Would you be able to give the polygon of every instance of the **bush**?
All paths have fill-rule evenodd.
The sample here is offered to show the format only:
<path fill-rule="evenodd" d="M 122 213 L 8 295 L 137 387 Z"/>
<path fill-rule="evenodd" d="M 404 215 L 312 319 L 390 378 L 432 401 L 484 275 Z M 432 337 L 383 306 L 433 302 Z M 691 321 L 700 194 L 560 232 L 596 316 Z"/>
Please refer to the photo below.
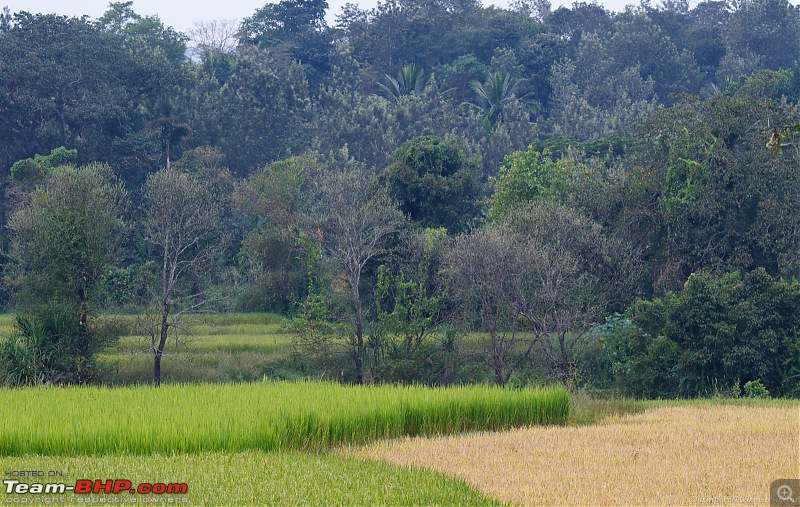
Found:
<path fill-rule="evenodd" d="M 705 274 L 694 274 L 687 281 L 683 290 L 652 301 L 638 301 L 626 313 L 638 330 L 633 338 L 640 346 L 631 348 L 629 364 L 638 366 L 643 393 L 662 396 L 709 396 L 717 392 L 728 392 L 739 380 L 754 389 L 759 385 L 780 395 L 791 395 L 798 390 L 800 323 L 800 283 L 783 281 L 770 277 L 762 268 L 743 275 L 735 272 L 716 277 Z"/>
<path fill-rule="evenodd" d="M 115 342 L 125 331 L 120 321 L 111 320 L 95 320 L 84 326 L 79 322 L 79 313 L 67 306 L 55 303 L 39 309 L 29 316 L 17 315 L 16 330 L 0 340 L 0 383 L 9 386 L 85 383 L 95 378 L 94 354 L 99 350 Z"/>
<path fill-rule="evenodd" d="M 763 398 L 765 399 L 770 397 L 769 391 L 766 388 L 761 381 L 757 379 L 745 383 L 744 388 L 744 395 L 748 398 Z"/>

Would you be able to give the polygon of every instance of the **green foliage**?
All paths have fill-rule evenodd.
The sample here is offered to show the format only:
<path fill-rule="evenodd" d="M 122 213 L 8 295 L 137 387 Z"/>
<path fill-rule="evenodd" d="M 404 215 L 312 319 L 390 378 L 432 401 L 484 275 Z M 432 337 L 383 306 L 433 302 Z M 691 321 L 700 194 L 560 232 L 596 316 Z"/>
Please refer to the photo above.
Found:
<path fill-rule="evenodd" d="M 119 323 L 109 320 L 93 319 L 89 324 L 81 322 L 80 318 L 70 306 L 53 302 L 33 313 L 31 317 L 18 315 L 15 330 L 0 339 L 0 383 L 9 386 L 21 386 L 80 383 L 92 380 L 96 372 L 94 357 L 98 351 L 112 344 L 122 334 Z"/>
<path fill-rule="evenodd" d="M 125 237 L 126 227 L 123 219 L 126 203 L 127 193 L 106 165 L 93 165 L 81 168 L 63 166 L 52 170 L 43 183 L 30 192 L 22 206 L 11 218 L 10 226 L 14 234 L 11 252 L 15 261 L 12 277 L 16 300 L 25 325 L 19 327 L 26 338 L 15 341 L 35 355 L 57 355 L 61 365 L 50 369 L 57 370 L 56 379 L 65 382 L 81 382 L 89 380 L 91 358 L 104 343 L 103 326 L 91 320 L 97 309 L 99 287 L 103 278 L 118 258 L 119 248 Z M 54 340 L 60 344 L 57 354 L 51 346 L 41 344 Z"/>
<path fill-rule="evenodd" d="M 96 291 L 98 305 L 105 309 L 120 310 L 135 310 L 147 306 L 151 295 L 146 288 L 152 286 L 151 278 L 153 270 L 152 261 L 139 264 L 133 264 L 123 267 L 112 267 L 100 277 Z"/>
<path fill-rule="evenodd" d="M 5 386 L 20 386 L 45 384 L 58 379 L 59 372 L 52 367 L 52 359 L 58 352 L 57 345 L 51 337 L 46 337 L 41 329 L 35 329 L 26 322 L 19 329 L 0 338 L 0 379 Z"/>
<path fill-rule="evenodd" d="M 617 385 L 627 388 L 630 394 L 652 397 L 712 395 L 715 391 L 728 389 L 735 384 L 758 381 L 768 390 L 781 396 L 795 393 L 797 364 L 800 359 L 797 355 L 798 329 L 797 319 L 800 300 L 800 284 L 775 280 L 760 269 L 741 276 L 737 271 L 717 278 L 702 274 L 691 275 L 683 291 L 650 301 L 638 301 L 629 311 L 632 326 L 623 333 L 614 334 L 611 347 L 624 352 L 613 361 Z"/>
<path fill-rule="evenodd" d="M 199 96 L 194 121 L 198 128 L 197 138 L 204 145 L 217 146 L 221 149 L 229 166 L 234 174 L 246 175 L 270 162 L 281 160 L 304 150 L 311 143 L 306 134 L 310 115 L 309 84 L 303 66 L 276 50 L 245 46 L 237 52 L 235 60 L 236 70 L 224 84 L 215 83 L 209 86 L 207 93 Z"/>
<path fill-rule="evenodd" d="M 745 272 L 762 266 L 772 276 L 792 277 L 800 273 L 800 237 L 798 230 L 800 188 L 797 184 L 800 167 L 794 149 L 778 157 L 763 148 L 768 125 L 790 125 L 797 119 L 791 108 L 743 91 L 731 97 L 717 96 L 704 102 L 689 100 L 659 112 L 638 128 L 633 144 L 626 153 L 622 174 L 617 177 L 605 221 L 615 223 L 648 250 L 655 293 L 677 288 L 691 273 L 703 270 L 720 273 L 738 270 Z"/>
<path fill-rule="evenodd" d="M 492 123 L 496 121 L 502 112 L 505 105 L 516 99 L 516 90 L 520 84 L 519 80 L 512 78 L 510 74 L 502 71 L 498 71 L 489 74 L 484 83 L 477 81 L 471 81 L 470 86 L 477 96 L 477 105 L 484 113 L 488 121 Z"/>
<path fill-rule="evenodd" d="M 435 69 L 436 80 L 441 89 L 453 94 L 456 99 L 460 102 L 467 100 L 467 91 L 471 90 L 469 86 L 471 82 L 480 80 L 487 75 L 486 66 L 479 61 L 473 54 L 461 56 L 449 63 L 441 65 Z"/>
<path fill-rule="evenodd" d="M 267 165 L 262 172 L 252 174 L 245 184 L 240 186 L 235 197 L 237 209 L 251 220 L 239 253 L 240 269 L 248 286 L 242 302 L 247 310 L 268 309 L 289 312 L 294 303 L 303 299 L 306 295 L 307 258 L 309 243 L 306 227 L 304 192 L 309 182 L 319 170 L 316 157 L 308 155 L 288 159 Z"/>
<path fill-rule="evenodd" d="M 729 53 L 743 59 L 755 59 L 763 68 L 775 70 L 792 68 L 798 63 L 798 54 L 788 51 L 777 50 L 772 41 L 781 41 L 796 40 L 800 22 L 800 14 L 790 2 L 783 0 L 749 0 L 739 4 L 739 8 L 730 14 L 729 22 L 723 28 Z M 735 80 L 740 76 L 733 75 Z"/>
<path fill-rule="evenodd" d="M 445 229 L 426 229 L 413 238 L 400 253 L 415 259 L 406 263 L 409 267 L 408 275 L 402 268 L 398 270 L 382 264 L 378 269 L 375 293 L 378 323 L 381 327 L 381 333 L 370 343 L 374 360 L 373 368 L 375 378 L 380 381 L 413 382 L 420 381 L 431 383 L 434 377 L 440 377 L 445 383 L 449 380 L 445 371 L 443 376 L 425 374 L 426 362 L 431 363 L 435 347 L 430 342 L 435 339 L 444 338 L 441 327 L 443 323 L 449 291 L 447 281 L 440 279 L 435 265 L 441 256 L 442 246 L 447 235 Z"/>
<path fill-rule="evenodd" d="M 11 258 L 6 253 L 0 252 L 0 311 L 6 308 L 10 304 L 11 298 L 11 291 L 9 286 L 10 278 L 8 275 L 11 270 L 10 268 Z M 2 238 L 0 238 L 0 242 L 2 242 Z"/>
<path fill-rule="evenodd" d="M 744 395 L 748 398 L 753 398 L 766 399 L 770 397 L 769 392 L 759 379 L 749 381 L 744 385 L 743 389 Z"/>
<path fill-rule="evenodd" d="M 402 67 L 398 72 L 396 79 L 388 75 L 384 75 L 386 83 L 378 83 L 378 85 L 388 98 L 395 101 L 399 100 L 403 95 L 417 94 L 421 93 L 427 84 L 428 79 L 424 74 L 424 70 L 418 64 L 410 64 Z"/>
<path fill-rule="evenodd" d="M 554 199 L 567 185 L 567 173 L 562 162 L 553 160 L 548 151 L 539 152 L 531 145 L 526 152 L 518 151 L 506 156 L 501 166 L 497 177 L 490 180 L 494 188 L 491 207 L 489 211 L 489 219 L 500 219 L 516 207 L 540 200 Z"/>
<path fill-rule="evenodd" d="M 0 168 L 4 175 L 12 163 L 61 146 L 68 150 L 78 149 L 78 163 L 85 164 L 96 161 L 112 162 L 115 168 L 125 181 L 142 181 L 140 171 L 149 171 L 158 165 L 161 155 L 160 138 L 148 122 L 158 116 L 156 104 L 166 95 L 175 93 L 174 84 L 184 57 L 181 43 L 177 45 L 175 60 L 169 59 L 162 44 L 142 44 L 138 36 L 123 30 L 107 30 L 87 17 L 74 18 L 52 15 L 37 15 L 21 12 L 15 15 L 11 29 L 0 34 L 0 49 L 4 63 L 0 71 L 0 135 L 7 141 L 0 151 Z"/>
<path fill-rule="evenodd" d="M 401 211 L 422 227 L 435 228 L 443 227 L 452 232 L 459 232 L 465 230 L 471 221 L 480 211 L 476 204 L 480 189 L 477 179 L 477 160 L 467 158 L 463 151 L 456 143 L 434 136 L 420 136 L 404 144 L 393 155 L 394 162 L 386 169 L 382 176 L 391 196 L 399 202 Z"/>
<path fill-rule="evenodd" d="M 0 32 L 7 32 L 11 27 L 12 19 L 13 19 L 11 15 L 10 10 L 8 6 L 4 6 L 0 15 Z"/>
<path fill-rule="evenodd" d="M 132 9 L 133 1 L 125 1 L 123 2 L 110 2 L 107 10 L 97 21 L 97 26 L 104 31 L 123 37 L 131 43 L 139 47 L 145 47 L 152 51 L 162 52 L 173 64 L 181 64 L 185 58 L 187 37 L 183 34 L 176 31 L 171 27 L 165 27 L 157 16 L 141 16 Z"/>
<path fill-rule="evenodd" d="M 14 234 L 12 252 L 16 262 L 15 282 L 18 302 L 25 304 L 37 304 L 58 301 L 73 305 L 83 313 L 87 310 L 97 283 L 114 260 L 125 233 L 123 215 L 126 204 L 127 192 L 108 167 L 98 164 L 80 168 L 65 166 L 53 170 L 42 185 L 35 188 L 28 196 L 24 204 L 11 218 L 10 226 Z"/>
<path fill-rule="evenodd" d="M 11 178 L 13 182 L 27 184 L 39 182 L 47 176 L 53 168 L 67 164 L 68 162 L 77 158 L 77 150 L 68 150 L 62 146 L 52 150 L 48 156 L 38 154 L 33 157 L 15 162 L 11 167 Z"/>
<path fill-rule="evenodd" d="M 250 17 L 243 20 L 241 27 L 241 41 L 265 48 L 286 48 L 294 59 L 309 68 L 309 80 L 315 84 L 319 82 L 321 75 L 329 69 L 329 54 L 333 48 L 333 39 L 326 25 L 325 15 L 328 5 L 327 0 L 282 0 L 276 3 L 269 3 L 260 8 Z"/>
<path fill-rule="evenodd" d="M 0 443 L 0 455 L 9 456 L 26 454 L 59 455 L 128 453 L 140 455 L 221 451 L 233 452 L 249 450 L 321 450 L 341 444 L 359 445 L 378 439 L 484 430 L 499 430 L 535 424 L 564 424 L 569 416 L 569 397 L 562 387 L 511 390 L 482 386 L 435 388 L 412 386 L 344 386 L 329 382 L 264 383 L 234 385 L 164 386 L 155 398 L 150 387 L 115 389 L 91 387 L 31 390 L 0 390 L 0 403 L 17 407 L 13 414 L 6 411 L 0 419 L 0 431 L 5 437 Z M 48 411 L 32 411 L 35 406 L 48 406 Z M 59 424 L 65 420 L 74 421 L 71 425 Z M 86 399 L 94 401 L 87 407 Z"/>

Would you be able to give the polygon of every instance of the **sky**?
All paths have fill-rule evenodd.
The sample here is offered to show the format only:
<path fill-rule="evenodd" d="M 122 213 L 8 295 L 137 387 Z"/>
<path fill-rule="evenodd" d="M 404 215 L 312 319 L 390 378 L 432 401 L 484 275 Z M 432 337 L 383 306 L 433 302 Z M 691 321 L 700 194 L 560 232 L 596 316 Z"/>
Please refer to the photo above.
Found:
<path fill-rule="evenodd" d="M 251 15 L 268 1 L 264 0 L 227 0 L 223 1 L 173 0 L 134 0 L 133 7 L 134 11 L 142 15 L 158 15 L 164 24 L 182 32 L 188 32 L 197 22 L 228 19 L 240 20 Z M 71 16 L 89 15 L 93 19 L 100 17 L 107 9 L 110 0 L 0 0 L 0 7 L 7 5 L 12 12 L 25 11 L 33 13 L 54 13 Z M 638 4 L 638 0 L 597 0 L 611 11 L 623 11 L 625 4 Z M 329 24 L 333 23 L 336 14 L 341 13 L 341 8 L 348 0 L 328 0 L 329 5 L 328 18 Z M 369 9 L 376 5 L 377 0 L 349 0 L 349 2 L 359 4 L 361 8 Z M 482 0 L 485 5 L 508 6 L 508 0 Z M 573 0 L 550 0 L 553 8 L 563 5 L 571 5 Z"/>
<path fill-rule="evenodd" d="M 269 0 L 227 0 L 221 1 L 199 0 L 134 0 L 133 7 L 134 11 L 142 15 L 158 15 L 165 26 L 170 26 L 179 31 L 186 33 L 198 22 L 217 20 L 241 19 L 250 16 Z M 107 9 L 110 0 L 0 0 L 0 7 L 8 5 L 12 12 L 23 11 L 34 13 L 54 13 L 71 16 L 89 15 L 93 19 L 100 17 Z M 332 24 L 346 2 L 359 4 L 361 8 L 368 9 L 376 6 L 377 0 L 329 0 L 328 23 Z M 625 5 L 638 5 L 640 0 L 596 0 L 609 10 L 618 12 L 624 10 Z M 496 5 L 500 7 L 507 7 L 510 0 L 482 0 L 484 5 Z M 571 6 L 574 0 L 551 0 L 553 9 L 562 5 Z M 696 5 L 700 0 L 690 0 L 690 6 Z M 659 5 L 659 0 L 652 0 L 653 5 Z M 798 4 L 799 0 L 789 0 L 793 4 Z"/>

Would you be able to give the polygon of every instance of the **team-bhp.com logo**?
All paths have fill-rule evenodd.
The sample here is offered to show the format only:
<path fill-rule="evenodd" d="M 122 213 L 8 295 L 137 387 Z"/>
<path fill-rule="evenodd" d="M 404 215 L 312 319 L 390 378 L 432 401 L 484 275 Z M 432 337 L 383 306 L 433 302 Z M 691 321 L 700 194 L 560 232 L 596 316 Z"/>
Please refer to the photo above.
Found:
<path fill-rule="evenodd" d="M 139 483 L 135 485 L 129 480 L 121 479 L 110 479 L 105 481 L 81 479 L 76 481 L 74 485 L 68 485 L 64 483 L 50 483 L 46 484 L 36 483 L 24 483 L 18 480 L 8 479 L 3 481 L 6 494 L 62 494 L 71 492 L 77 495 L 90 494 L 119 494 L 123 493 L 149 495 L 184 495 L 188 493 L 188 485 L 184 483 Z"/>

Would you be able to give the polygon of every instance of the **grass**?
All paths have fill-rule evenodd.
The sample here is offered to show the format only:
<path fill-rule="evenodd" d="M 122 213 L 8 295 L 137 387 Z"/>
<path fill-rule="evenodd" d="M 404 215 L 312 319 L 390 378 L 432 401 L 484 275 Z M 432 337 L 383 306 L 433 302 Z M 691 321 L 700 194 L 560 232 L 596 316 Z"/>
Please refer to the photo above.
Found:
<path fill-rule="evenodd" d="M 294 380 L 304 376 L 291 359 L 295 337 L 282 331 L 283 317 L 266 313 L 248 314 L 224 314 L 203 316 L 203 321 L 194 323 L 181 335 L 179 343 L 169 339 L 166 346 L 162 369 L 162 381 L 166 383 L 232 382 L 246 382 L 260 380 L 265 377 L 280 380 Z M 142 336 L 126 336 L 113 346 L 97 355 L 98 363 L 101 373 L 99 381 L 107 385 L 124 385 L 148 383 L 152 380 L 153 359 L 149 351 L 150 343 Z M 123 316 L 122 319 L 132 325 L 135 321 L 135 316 Z"/>
<path fill-rule="evenodd" d="M 590 425 L 597 424 L 609 418 L 640 413 L 646 410 L 648 406 L 644 401 L 626 398 L 597 399 L 581 394 L 573 394 L 570 398 L 570 416 L 569 423 L 573 425 Z"/>
<path fill-rule="evenodd" d="M 267 383 L 224 385 L 169 385 L 156 389 L 148 387 L 120 388 L 83 387 L 0 390 L 0 406 L 14 407 L 0 415 L 0 455 L 40 454 L 45 455 L 192 453 L 207 451 L 282 450 L 322 450 L 338 444 L 362 444 L 373 440 L 408 435 L 430 435 L 479 430 L 502 430 L 529 424 L 564 424 L 569 416 L 569 397 L 563 388 L 508 390 L 485 386 L 442 388 L 383 386 L 348 387 L 327 382 Z"/>
<path fill-rule="evenodd" d="M 2 335 L 13 331 L 15 326 L 15 322 L 16 322 L 14 314 L 0 314 L 0 335 Z"/>
<path fill-rule="evenodd" d="M 110 455 L 91 457 L 59 457 L 31 456 L 2 458 L 3 470 L 27 470 L 58 471 L 68 475 L 63 482 L 72 483 L 77 479 L 126 479 L 135 484 L 145 482 L 188 483 L 188 499 L 190 505 L 417 505 L 449 505 L 482 506 L 500 505 L 497 501 L 488 499 L 462 481 L 434 472 L 328 454 L 312 455 L 297 453 L 270 453 L 259 451 L 247 451 L 236 453 L 200 453 L 188 455 L 150 456 Z M 26 479 L 21 482 L 57 482 L 62 479 Z M 13 497 L 20 500 L 33 499 L 39 495 Z M 95 502 L 104 500 L 101 495 L 89 495 Z M 68 494 L 65 501 L 69 505 L 72 494 Z"/>
<path fill-rule="evenodd" d="M 725 403 L 707 401 L 646 403 L 648 410 L 633 415 L 611 416 L 594 426 L 572 426 L 553 428 L 535 427 L 500 433 L 487 433 L 438 438 L 413 438 L 390 442 L 380 442 L 353 453 L 360 457 L 385 460 L 393 464 L 426 468 L 462 478 L 486 494 L 502 501 L 525 505 L 655 505 L 742 504 L 742 498 L 761 499 L 756 504 L 769 504 L 769 483 L 777 478 L 796 477 L 800 472 L 800 457 L 797 446 L 800 435 L 800 403 L 784 401 L 770 402 L 740 401 Z"/>

